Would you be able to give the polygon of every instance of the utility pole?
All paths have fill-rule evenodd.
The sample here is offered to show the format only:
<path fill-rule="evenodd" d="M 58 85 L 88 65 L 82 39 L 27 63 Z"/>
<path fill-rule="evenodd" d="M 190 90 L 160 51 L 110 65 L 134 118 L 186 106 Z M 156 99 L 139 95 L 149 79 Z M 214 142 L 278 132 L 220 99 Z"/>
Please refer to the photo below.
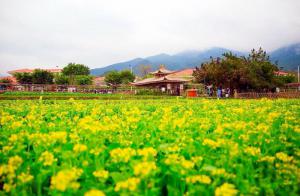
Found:
<path fill-rule="evenodd" d="M 299 71 L 300 67 L 299 69 L 300 66 L 298 64 L 298 84 L 300 81 L 300 75 Z"/>

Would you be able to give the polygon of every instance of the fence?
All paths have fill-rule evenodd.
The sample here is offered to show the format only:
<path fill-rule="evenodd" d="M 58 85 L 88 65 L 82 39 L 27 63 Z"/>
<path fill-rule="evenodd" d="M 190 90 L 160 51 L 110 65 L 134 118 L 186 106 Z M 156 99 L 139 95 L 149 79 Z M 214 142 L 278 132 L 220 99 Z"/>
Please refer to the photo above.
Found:
<path fill-rule="evenodd" d="M 243 93 L 237 93 L 236 98 L 247 99 L 251 99 L 268 98 L 272 99 L 281 98 L 300 98 L 300 91 L 296 92 L 287 92 L 269 93 L 257 93 L 253 92 Z"/>

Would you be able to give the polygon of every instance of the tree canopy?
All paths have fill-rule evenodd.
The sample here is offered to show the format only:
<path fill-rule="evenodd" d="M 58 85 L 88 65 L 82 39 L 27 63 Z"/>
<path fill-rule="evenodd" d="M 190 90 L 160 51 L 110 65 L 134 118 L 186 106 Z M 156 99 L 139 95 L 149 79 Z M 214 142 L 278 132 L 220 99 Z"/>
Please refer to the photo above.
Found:
<path fill-rule="evenodd" d="M 63 74 L 67 76 L 84 75 L 88 75 L 90 74 L 90 70 L 89 67 L 86 66 L 82 64 L 69 63 L 66 67 L 63 68 L 62 73 Z"/>
<path fill-rule="evenodd" d="M 50 72 L 45 70 L 37 69 L 36 69 L 32 72 L 34 73 L 15 73 L 14 76 L 15 76 L 17 81 L 22 84 L 52 84 L 53 82 L 54 75 Z"/>
<path fill-rule="evenodd" d="M 32 74 L 30 73 L 15 73 L 14 76 L 19 83 L 22 84 L 32 84 L 33 80 L 32 78 Z"/>
<path fill-rule="evenodd" d="M 82 64 L 70 63 L 68 65 L 63 68 L 61 75 L 57 76 L 56 81 L 57 84 L 61 84 L 80 85 L 87 85 L 92 84 L 92 78 L 90 75 L 89 77 L 90 71 L 89 67 L 86 66 Z"/>
<path fill-rule="evenodd" d="M 220 86 L 233 89 L 244 90 L 249 90 L 251 89 L 256 90 L 271 89 L 278 85 L 278 80 L 275 75 L 274 72 L 278 70 L 276 66 L 270 62 L 269 58 L 265 51 L 261 47 L 257 52 L 254 48 L 251 52 L 248 57 L 238 57 L 231 53 L 227 53 L 223 54 L 223 58 L 212 59 L 212 57 L 210 62 L 202 64 L 200 68 L 197 67 L 193 74 L 197 82 L 203 83 L 207 85 L 211 85 Z"/>
<path fill-rule="evenodd" d="M 105 81 L 108 85 L 116 87 L 117 86 L 121 84 L 128 84 L 129 82 L 133 82 L 135 78 L 135 75 L 133 74 L 128 70 L 124 70 L 120 72 L 116 71 L 114 71 L 108 72 L 105 76 Z"/>
<path fill-rule="evenodd" d="M 45 70 L 37 69 L 36 68 L 32 74 L 32 80 L 33 84 L 52 84 L 53 82 L 54 75 L 50 72 Z"/>

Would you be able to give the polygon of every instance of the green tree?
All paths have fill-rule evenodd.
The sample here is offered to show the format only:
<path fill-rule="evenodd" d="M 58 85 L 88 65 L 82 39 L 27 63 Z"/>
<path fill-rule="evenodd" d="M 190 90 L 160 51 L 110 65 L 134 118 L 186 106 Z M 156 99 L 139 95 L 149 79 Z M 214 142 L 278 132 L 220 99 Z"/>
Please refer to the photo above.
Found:
<path fill-rule="evenodd" d="M 13 74 L 16 79 L 18 82 L 18 83 L 23 84 L 32 84 L 33 80 L 32 74 L 30 73 L 17 73 Z"/>
<path fill-rule="evenodd" d="M 122 84 L 127 84 L 134 81 L 135 77 L 135 75 L 128 70 L 124 70 L 119 73 L 120 75 Z"/>
<path fill-rule="evenodd" d="M 251 89 L 259 91 L 265 89 L 271 89 L 278 85 L 277 81 L 275 77 L 274 72 L 279 69 L 270 62 L 269 58 L 266 53 L 266 52 L 261 49 L 257 50 L 252 50 L 248 57 L 237 57 L 231 53 L 227 53 L 223 54 L 223 58 L 212 59 L 212 57 L 210 62 L 202 64 L 200 68 L 196 68 L 193 75 L 195 76 L 196 81 L 201 83 L 208 84 L 213 84 L 216 86 L 228 87 L 232 89 L 245 90 L 249 90 Z"/>
<path fill-rule="evenodd" d="M 76 77 L 81 76 L 86 76 L 90 74 L 90 68 L 82 64 L 69 63 L 66 67 L 63 68 L 62 73 L 64 75 L 69 77 L 69 84 L 73 85 L 77 83 L 76 78 Z"/>
<path fill-rule="evenodd" d="M 105 76 L 105 81 L 108 85 L 114 87 L 112 88 L 117 88 L 119 85 L 124 84 L 128 84 L 129 82 L 133 82 L 135 78 L 135 74 L 134 76 L 129 70 L 124 70 L 120 72 L 116 71 L 114 71 L 108 72 Z"/>
<path fill-rule="evenodd" d="M 63 68 L 62 73 L 63 74 L 68 76 L 83 75 L 89 75 L 90 73 L 90 71 L 89 67 L 86 66 L 82 64 L 69 63 L 66 67 Z"/>
<path fill-rule="evenodd" d="M 39 69 L 35 69 L 33 73 L 32 74 L 32 83 L 37 84 L 53 84 L 53 80 L 54 76 L 51 72 L 44 70 Z"/>
<path fill-rule="evenodd" d="M 62 74 L 59 74 L 55 76 L 55 84 L 64 85 L 68 85 L 69 83 L 69 77 Z"/>
<path fill-rule="evenodd" d="M 116 87 L 122 83 L 122 79 L 119 72 L 117 71 L 110 71 L 112 72 L 108 72 L 105 76 L 105 81 L 107 84 L 108 85 L 114 87 Z"/>
<path fill-rule="evenodd" d="M 82 75 L 78 76 L 76 76 L 75 81 L 76 79 L 76 84 L 79 85 L 91 85 L 92 83 L 92 76 Z"/>

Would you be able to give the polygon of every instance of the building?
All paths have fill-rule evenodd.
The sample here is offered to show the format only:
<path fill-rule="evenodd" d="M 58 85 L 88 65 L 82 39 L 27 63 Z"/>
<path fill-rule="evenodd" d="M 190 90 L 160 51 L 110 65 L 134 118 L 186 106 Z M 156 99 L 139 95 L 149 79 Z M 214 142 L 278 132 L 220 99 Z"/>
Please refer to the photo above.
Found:
<path fill-rule="evenodd" d="M 281 71 L 276 71 L 273 73 L 277 76 L 286 76 L 290 75 L 290 73 L 283 71 L 279 70 Z"/>
<path fill-rule="evenodd" d="M 94 77 L 93 80 L 93 85 L 98 86 L 107 86 L 105 81 L 105 77 Z"/>
<path fill-rule="evenodd" d="M 33 73 L 35 69 L 20 69 L 16 70 L 14 70 L 7 72 L 12 75 L 16 73 Z M 52 73 L 61 73 L 62 71 L 62 69 L 41 69 Z"/>
<path fill-rule="evenodd" d="M 155 89 L 174 95 L 182 95 L 184 91 L 184 84 L 185 84 L 193 80 L 193 69 L 186 69 L 177 71 L 173 71 L 165 69 L 165 67 L 161 66 L 158 70 L 150 73 L 154 77 L 144 79 L 133 83 L 131 84 L 137 87 L 142 87 Z"/>

